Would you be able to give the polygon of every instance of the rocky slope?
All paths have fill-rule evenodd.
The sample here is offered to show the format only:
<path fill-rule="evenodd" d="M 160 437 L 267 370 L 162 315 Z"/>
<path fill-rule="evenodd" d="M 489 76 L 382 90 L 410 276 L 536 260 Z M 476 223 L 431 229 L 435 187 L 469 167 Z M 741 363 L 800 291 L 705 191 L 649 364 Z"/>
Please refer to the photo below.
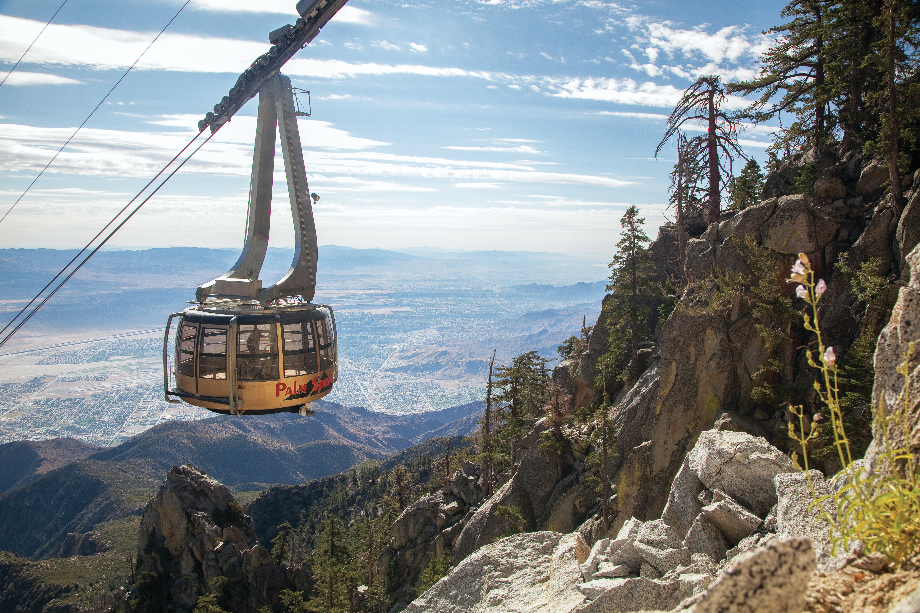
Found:
<path fill-rule="evenodd" d="M 794 195 L 775 197 L 741 212 L 724 214 L 721 222 L 708 227 L 700 238 L 688 241 L 688 277 L 699 282 L 716 272 L 737 271 L 750 274 L 751 269 L 739 249 L 739 239 L 752 238 L 775 263 L 777 277 L 783 278 L 801 251 L 810 257 L 819 276 L 827 279 L 829 288 L 823 299 L 822 328 L 826 344 L 834 346 L 841 358 L 864 327 L 876 337 L 887 321 L 900 285 L 910 276 L 904 257 L 917 243 L 916 227 L 920 227 L 920 189 L 914 189 L 899 221 L 893 221 L 890 209 L 876 204 L 883 200 L 883 181 L 875 163 L 865 163 L 853 154 L 842 160 L 824 160 L 825 172 L 816 183 L 814 196 Z M 733 425 L 763 436 L 782 446 L 785 442 L 785 424 L 782 414 L 759 415 L 760 420 L 736 418 L 754 417 L 749 392 L 758 383 L 757 374 L 768 357 L 751 305 L 742 301 L 719 313 L 707 308 L 711 294 L 705 283 L 690 284 L 669 319 L 659 326 L 655 346 L 649 350 L 649 367 L 637 381 L 621 393 L 611 415 L 616 422 L 619 453 L 613 469 L 620 474 L 615 528 L 634 516 L 643 520 L 659 517 L 667 501 L 668 489 L 690 447 L 702 431 L 711 428 L 720 415 L 736 415 Z M 893 281 L 861 318 L 849 276 L 834 272 L 833 264 L 844 260 L 854 269 L 875 256 L 878 266 L 874 273 Z M 566 363 L 557 376 L 568 384 L 573 397 L 587 404 L 598 357 L 606 351 L 605 338 L 592 338 L 587 353 L 578 364 Z M 787 385 L 808 401 L 813 378 L 802 348 L 785 360 Z M 673 252 L 660 258 L 665 263 L 676 260 Z M 669 243 L 667 227 L 659 239 Z M 820 408 L 811 404 L 811 414 Z"/>
<path fill-rule="evenodd" d="M 21 441 L 0 445 L 0 465 L 4 466 L 4 470 L 0 475 L 0 494 L 27 484 L 52 470 L 59 468 L 76 460 L 87 458 L 100 449 L 76 439 L 64 439 L 60 438 L 46 441 Z"/>

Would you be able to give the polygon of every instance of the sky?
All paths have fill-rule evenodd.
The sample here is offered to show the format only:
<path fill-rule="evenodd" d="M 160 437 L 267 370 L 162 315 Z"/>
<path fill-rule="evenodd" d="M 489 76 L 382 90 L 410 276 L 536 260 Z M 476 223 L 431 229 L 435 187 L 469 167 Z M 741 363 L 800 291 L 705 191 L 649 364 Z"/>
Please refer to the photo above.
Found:
<path fill-rule="evenodd" d="M 319 243 L 364 248 L 434 247 L 456 249 L 613 253 L 625 208 L 637 205 L 651 237 L 667 217 L 668 177 L 676 156 L 670 144 L 654 159 L 667 116 L 685 88 L 703 74 L 719 74 L 726 80 L 752 77 L 771 38 L 762 32 L 779 23 L 783 3 L 772 0 L 651 0 L 639 3 L 589 0 L 351 0 L 310 44 L 283 68 L 296 87 L 311 91 L 313 116 L 299 120 L 310 189 L 322 197 L 315 207 Z M 241 71 L 269 48 L 268 32 L 296 20 L 295 0 L 192 0 L 0 226 L 0 247 L 81 247 L 195 134 L 197 121 L 227 93 Z M 4 214 L 185 0 L 69 0 L 0 89 L 0 215 Z M 181 246 L 242 247 L 258 100 L 252 99 L 109 243 L 124 248 Z M 0 0 L 0 78 L 8 72 L 63 0 Z M 275 177 L 271 246 L 292 246 L 293 233 L 279 146 Z M 761 125 L 742 134 L 743 150 L 762 162 L 772 129 Z M 746 101 L 732 97 L 727 106 L 741 109 Z"/>

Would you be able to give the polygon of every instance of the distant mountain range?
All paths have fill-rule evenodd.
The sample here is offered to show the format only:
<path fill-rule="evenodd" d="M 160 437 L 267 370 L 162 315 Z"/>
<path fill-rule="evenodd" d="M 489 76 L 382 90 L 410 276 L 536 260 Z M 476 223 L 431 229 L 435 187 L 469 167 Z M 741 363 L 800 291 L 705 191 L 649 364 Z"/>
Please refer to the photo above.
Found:
<path fill-rule="evenodd" d="M 171 422 L 158 425 L 116 447 L 101 449 L 65 438 L 38 442 L 22 441 L 0 445 L 0 461 L 4 468 L 0 490 L 0 549 L 35 559 L 56 554 L 68 533 L 84 533 L 104 522 L 138 513 L 171 466 L 187 463 L 204 470 L 237 492 L 263 489 L 271 485 L 291 485 L 334 474 L 366 460 L 384 458 L 436 436 L 462 436 L 474 429 L 482 406 L 479 402 L 419 415 L 389 415 L 317 401 L 317 417 L 307 418 L 288 414 L 251 417 L 217 417 L 195 422 Z"/>
<path fill-rule="evenodd" d="M 593 254 L 571 255 L 552 253 L 487 251 L 456 252 L 424 249 L 416 253 L 379 249 L 361 249 L 330 245 L 319 247 L 318 288 L 320 297 L 324 290 L 358 289 L 391 291 L 408 285 L 430 289 L 449 287 L 514 289 L 524 295 L 550 287 L 547 299 L 594 302 L 603 291 L 596 281 L 608 274 L 601 258 Z M 100 251 L 34 319 L 30 326 L 56 332 L 89 329 L 144 329 L 162 325 L 167 315 L 185 307 L 196 287 L 228 271 L 240 253 L 235 249 L 180 248 Z M 0 249 L 0 301 L 30 300 L 65 265 L 78 254 L 78 250 L 28 249 Z M 267 286 L 281 278 L 290 267 L 292 254 L 288 249 L 269 248 L 260 277 Z M 18 304 L 0 305 L 0 320 L 11 317 Z M 540 286 L 530 285 L 539 280 Z"/>

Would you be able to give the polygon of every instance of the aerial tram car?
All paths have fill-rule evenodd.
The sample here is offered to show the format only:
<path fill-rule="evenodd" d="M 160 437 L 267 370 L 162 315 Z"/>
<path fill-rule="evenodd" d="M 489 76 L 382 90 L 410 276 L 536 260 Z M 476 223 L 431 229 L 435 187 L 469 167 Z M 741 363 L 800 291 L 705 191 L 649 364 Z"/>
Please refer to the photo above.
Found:
<path fill-rule="evenodd" d="M 222 414 L 243 415 L 291 412 L 312 416 L 311 403 L 330 393 L 338 376 L 335 314 L 330 306 L 314 303 L 318 250 L 312 206 L 319 197 L 309 192 L 296 117 L 310 114 L 301 109 L 289 78 L 279 72 L 281 66 L 315 35 L 346 1 L 303 0 L 296 6 L 301 17 L 295 26 L 286 26 L 270 34 L 272 50 L 258 59 L 238 80 L 235 88 L 198 124 L 201 131 L 209 125 L 214 132 L 257 92 L 259 101 L 246 236 L 242 253 L 229 272 L 198 288 L 192 306 L 169 316 L 163 343 L 164 393 L 168 402 L 184 402 Z M 268 246 L 275 153 L 276 126 L 280 137 L 295 235 L 294 257 L 290 270 L 275 284 L 264 288 L 259 277 Z"/>

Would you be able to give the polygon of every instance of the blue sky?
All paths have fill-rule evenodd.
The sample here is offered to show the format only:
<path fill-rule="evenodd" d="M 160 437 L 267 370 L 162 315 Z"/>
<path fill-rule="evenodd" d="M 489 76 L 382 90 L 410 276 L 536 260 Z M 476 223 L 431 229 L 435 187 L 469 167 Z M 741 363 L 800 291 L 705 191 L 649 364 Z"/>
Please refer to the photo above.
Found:
<path fill-rule="evenodd" d="M 438 0 L 351 0 L 310 45 L 298 53 L 285 69 L 295 86 L 312 91 L 314 116 L 300 120 L 310 187 L 322 197 L 315 210 L 320 244 L 389 248 L 418 247 L 612 253 L 624 208 L 636 203 L 646 218 L 650 235 L 664 219 L 672 149 L 653 159 L 667 116 L 683 89 L 701 74 L 719 73 L 727 80 L 753 76 L 759 55 L 771 42 L 761 32 L 778 23 L 783 2 L 749 0 L 697 2 L 666 0 L 637 3 L 590 0 Z M 296 19 L 295 0 L 194 0 L 0 227 L 0 247 L 63 247 L 83 245 L 192 136 L 197 122 L 229 89 L 253 59 L 268 49 L 267 33 Z M 0 206 L 4 212 L 183 2 L 175 0 L 70 0 L 0 91 Z M 244 229 L 256 110 L 254 99 L 111 242 L 116 246 L 240 246 Z M 61 0 L 0 0 L 0 70 L 7 72 L 59 5 Z M 276 169 L 272 246 L 289 246 L 293 239 L 280 157 Z M 763 126 L 742 135 L 745 152 L 761 159 L 771 131 Z"/>

